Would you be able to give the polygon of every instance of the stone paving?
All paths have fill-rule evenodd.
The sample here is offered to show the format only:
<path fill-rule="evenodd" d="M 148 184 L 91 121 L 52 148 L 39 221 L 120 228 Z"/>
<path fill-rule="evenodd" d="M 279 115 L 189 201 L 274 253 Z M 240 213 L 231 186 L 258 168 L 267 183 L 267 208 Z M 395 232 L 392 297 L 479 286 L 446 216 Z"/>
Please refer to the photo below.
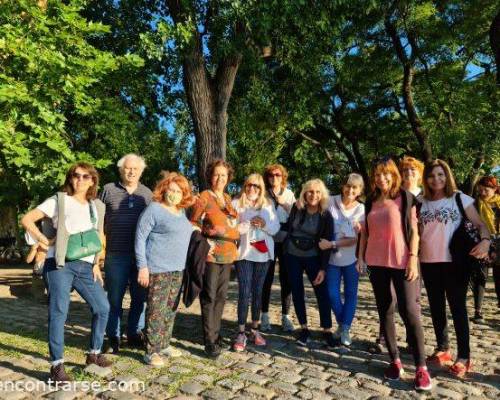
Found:
<path fill-rule="evenodd" d="M 383 379 L 383 370 L 388 364 L 387 354 L 373 355 L 367 352 L 368 345 L 378 333 L 378 319 L 369 282 L 365 277 L 360 281 L 359 304 L 352 330 L 354 341 L 350 349 L 340 347 L 330 351 L 323 346 L 319 329 L 319 317 L 311 288 L 307 288 L 309 320 L 314 339 L 308 349 L 295 346 L 292 334 L 283 334 L 277 324 L 267 336 L 268 344 L 267 348 L 254 348 L 250 346 L 246 352 L 236 354 L 228 349 L 235 332 L 237 283 L 232 281 L 224 315 L 223 334 L 227 348 L 218 360 L 207 360 L 203 354 L 199 307 L 197 303 L 188 309 L 181 308 L 174 331 L 173 345 L 184 353 L 182 357 L 167 360 L 164 369 L 153 369 L 142 363 L 142 352 L 126 348 L 117 356 L 112 356 L 115 362 L 112 368 L 84 367 L 84 354 L 88 340 L 90 321 L 88 308 L 75 293 L 66 326 L 66 364 L 78 383 L 72 390 L 37 387 L 38 390 L 15 390 L 11 387 L 0 387 L 0 399 L 48 398 L 61 400 L 96 398 L 121 400 L 146 398 L 155 399 L 311 399 L 427 399 L 434 398 L 459 399 L 500 399 L 500 319 L 493 288 L 489 281 L 484 308 L 485 324 L 471 325 L 474 372 L 465 380 L 456 379 L 443 370 L 431 369 L 435 388 L 429 393 L 416 393 L 412 384 L 414 369 L 410 355 L 402 353 L 406 373 L 404 380 L 389 383 Z M 43 296 L 32 296 L 30 269 L 22 267 L 8 269 L 0 266 L 0 339 L 0 383 L 17 383 L 28 389 L 48 378 L 48 369 L 46 337 L 47 313 Z M 422 298 L 423 316 L 427 353 L 431 354 L 434 344 L 434 337 L 424 290 Z M 276 324 L 279 320 L 279 286 L 273 286 L 271 318 Z M 404 329 L 398 318 L 398 333 L 401 347 L 404 347 Z M 99 387 L 87 387 L 93 380 Z"/>

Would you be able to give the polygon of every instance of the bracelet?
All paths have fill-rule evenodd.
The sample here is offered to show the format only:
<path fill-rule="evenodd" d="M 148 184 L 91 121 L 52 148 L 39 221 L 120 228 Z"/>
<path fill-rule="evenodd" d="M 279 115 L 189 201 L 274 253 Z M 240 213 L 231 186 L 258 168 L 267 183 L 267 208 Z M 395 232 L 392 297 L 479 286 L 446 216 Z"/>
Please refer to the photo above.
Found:
<path fill-rule="evenodd" d="M 333 248 L 337 248 L 337 245 L 335 241 L 331 241 L 332 247 Z"/>
<path fill-rule="evenodd" d="M 419 256 L 415 254 L 411 252 L 410 251 L 409 256 L 417 257 Z"/>
<path fill-rule="evenodd" d="M 491 238 L 489 237 L 483 237 L 485 238 L 481 238 L 481 241 L 487 240 L 491 242 Z"/>

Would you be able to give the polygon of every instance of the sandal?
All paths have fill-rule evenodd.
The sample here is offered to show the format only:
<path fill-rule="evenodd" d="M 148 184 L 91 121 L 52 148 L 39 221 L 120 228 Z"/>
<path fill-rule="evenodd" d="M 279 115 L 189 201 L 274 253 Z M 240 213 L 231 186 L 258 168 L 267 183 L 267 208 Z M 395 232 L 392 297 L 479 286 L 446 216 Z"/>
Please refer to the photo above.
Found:
<path fill-rule="evenodd" d="M 460 362 L 455 362 L 451 367 L 450 365 L 449 371 L 450 373 L 458 378 L 463 378 L 466 374 L 472 370 L 472 363 L 470 359 L 464 364 Z"/>

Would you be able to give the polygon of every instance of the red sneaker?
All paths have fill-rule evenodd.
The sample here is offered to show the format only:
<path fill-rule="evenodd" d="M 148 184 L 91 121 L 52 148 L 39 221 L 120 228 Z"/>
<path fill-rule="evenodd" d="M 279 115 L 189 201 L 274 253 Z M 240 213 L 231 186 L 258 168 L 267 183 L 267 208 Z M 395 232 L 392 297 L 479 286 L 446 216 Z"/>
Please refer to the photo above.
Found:
<path fill-rule="evenodd" d="M 392 362 L 391 362 L 388 368 L 384 371 L 384 375 L 385 379 L 392 380 L 398 380 L 403 376 L 404 372 L 401 361 L 400 360 L 396 360 Z"/>
<path fill-rule="evenodd" d="M 455 362 L 451 367 L 450 365 L 449 371 L 450 373 L 458 378 L 463 378 L 466 374 L 472 370 L 472 362 L 469 358 L 469 360 L 467 360 L 465 364 L 464 364 L 460 362 Z"/>
<path fill-rule="evenodd" d="M 257 346 L 266 346 L 267 344 L 266 340 L 264 338 L 260 333 L 259 331 L 253 331 L 250 336 L 250 340 L 253 341 L 254 345 Z"/>
<path fill-rule="evenodd" d="M 414 383 L 414 386 L 417 391 L 430 391 L 432 388 L 432 383 L 430 375 L 427 369 L 427 367 L 418 367 L 416 371 Z"/>
<path fill-rule="evenodd" d="M 442 366 L 452 361 L 452 357 L 450 352 L 448 351 L 435 351 L 431 356 L 427 357 L 426 362 L 429 363 L 440 366 Z"/>

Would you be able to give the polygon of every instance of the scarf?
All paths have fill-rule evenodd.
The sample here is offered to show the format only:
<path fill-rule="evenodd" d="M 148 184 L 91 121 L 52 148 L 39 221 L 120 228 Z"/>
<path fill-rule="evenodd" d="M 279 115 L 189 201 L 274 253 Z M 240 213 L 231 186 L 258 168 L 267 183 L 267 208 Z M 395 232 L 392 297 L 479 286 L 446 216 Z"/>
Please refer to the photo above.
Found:
<path fill-rule="evenodd" d="M 479 213 L 482 219 L 486 224 L 491 235 L 492 234 L 496 234 L 500 233 L 498 230 L 498 221 L 496 224 L 495 217 L 495 212 L 493 209 L 495 207 L 500 210 L 500 194 L 495 194 L 492 198 L 487 201 L 483 200 L 479 197 L 478 203 Z"/>

